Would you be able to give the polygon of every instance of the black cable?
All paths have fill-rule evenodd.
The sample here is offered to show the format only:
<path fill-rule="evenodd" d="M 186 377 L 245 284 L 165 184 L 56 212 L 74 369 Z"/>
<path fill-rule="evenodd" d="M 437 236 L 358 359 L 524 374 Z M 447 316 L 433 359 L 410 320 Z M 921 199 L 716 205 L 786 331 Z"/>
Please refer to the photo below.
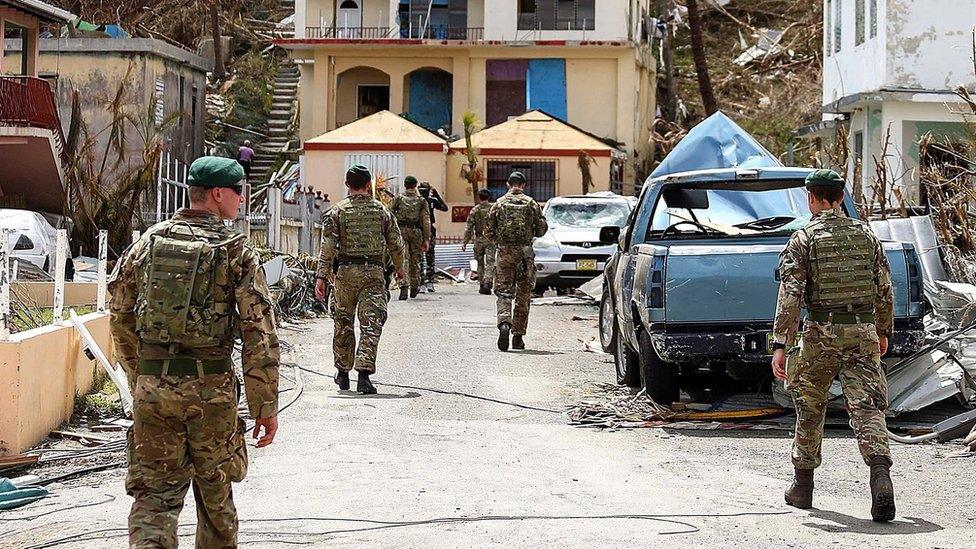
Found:
<path fill-rule="evenodd" d="M 106 470 L 124 466 L 128 463 L 125 460 L 106 464 L 84 468 L 73 471 L 57 476 L 45 479 L 43 479 L 33 484 L 40 486 L 45 486 L 52 483 L 73 478 L 84 474 Z"/>
<path fill-rule="evenodd" d="M 387 383 L 374 382 L 374 385 L 422 391 L 448 395 L 458 396 L 500 404 L 530 410 L 558 414 L 564 413 L 557 410 L 532 406 L 468 393 L 424 387 Z M 323 377 L 330 377 L 329 375 L 312 369 L 301 366 L 297 364 L 293 366 L 301 370 Z"/>
<path fill-rule="evenodd" d="M 82 504 L 73 505 L 45 512 L 32 515 L 16 517 L 0 517 L 0 521 L 19 521 L 24 520 L 29 521 L 41 517 L 69 510 L 97 506 L 114 501 L 117 497 L 107 494 L 106 493 L 107 499 L 95 502 Z"/>
<path fill-rule="evenodd" d="M 365 532 L 385 529 L 427 525 L 458 524 L 485 522 L 503 522 L 533 520 L 643 520 L 680 525 L 686 529 L 662 532 L 658 535 L 670 535 L 695 533 L 701 531 L 700 527 L 678 519 L 709 518 L 733 518 L 751 516 L 775 516 L 792 514 L 792 511 L 770 511 L 764 512 L 711 513 L 687 514 L 621 514 L 599 515 L 488 515 L 468 517 L 441 517 L 411 521 L 383 521 L 368 519 L 352 519 L 332 517 L 290 517 L 259 519 L 241 519 L 239 523 L 267 523 L 300 521 L 307 522 L 329 522 L 362 523 L 374 525 L 363 528 L 352 528 L 314 532 L 254 532 L 242 531 L 238 534 L 273 535 L 327 536 L 336 534 Z M 80 533 L 26 547 L 22 549 L 45 549 L 68 543 L 128 536 L 127 528 L 107 528 Z M 182 524 L 177 527 L 190 527 L 194 524 Z M 116 534 L 109 536 L 101 536 L 97 534 Z"/>

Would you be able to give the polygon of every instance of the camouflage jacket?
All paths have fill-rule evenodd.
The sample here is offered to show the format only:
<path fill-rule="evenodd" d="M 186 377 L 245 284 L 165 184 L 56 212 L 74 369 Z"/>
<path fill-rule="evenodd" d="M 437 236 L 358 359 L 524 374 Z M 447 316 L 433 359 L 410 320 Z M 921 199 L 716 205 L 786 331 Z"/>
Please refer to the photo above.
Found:
<path fill-rule="evenodd" d="M 429 243 L 431 236 L 431 221 L 428 213 L 428 205 L 425 199 L 419 195 L 416 189 L 406 189 L 403 194 L 395 197 L 389 209 L 393 213 L 395 218 L 402 218 L 402 213 L 400 210 L 404 203 L 404 197 L 414 197 L 421 202 L 418 212 L 418 216 L 416 223 L 422 234 L 422 240 Z M 401 231 L 408 227 L 400 226 Z"/>
<path fill-rule="evenodd" d="M 809 261 L 810 255 L 810 232 L 800 229 L 793 234 L 780 256 L 779 271 L 781 278 L 773 330 L 776 343 L 792 344 L 796 335 L 801 309 L 807 307 L 806 298 L 807 282 L 810 271 Z M 893 327 L 893 298 L 889 265 L 882 244 L 874 235 L 869 226 L 853 218 L 850 222 L 862 226 L 868 233 L 874 242 L 873 266 L 875 294 L 874 299 L 874 309 L 876 329 L 879 335 L 890 335 Z M 839 210 L 825 210 L 813 216 L 810 222 L 827 217 L 845 215 Z"/>
<path fill-rule="evenodd" d="M 473 239 L 478 243 L 489 240 L 485 234 L 488 214 L 491 207 L 491 203 L 479 203 L 470 211 L 466 225 L 466 230 L 464 236 L 464 245 L 467 245 Z"/>
<path fill-rule="evenodd" d="M 532 211 L 530 223 L 532 235 L 536 238 L 543 236 L 549 229 L 541 208 L 536 201 L 526 194 L 521 189 L 513 188 L 495 202 L 491 207 L 488 213 L 485 226 L 485 235 L 489 240 L 498 244 L 498 234 L 499 230 L 497 217 L 498 213 L 505 203 L 510 201 L 529 202 Z M 526 245 L 532 244 L 529 241 Z"/>
<path fill-rule="evenodd" d="M 279 343 L 275 327 L 273 308 L 266 279 L 256 252 L 246 240 L 240 239 L 226 245 L 229 262 L 226 276 L 221 273 L 216 278 L 218 284 L 226 284 L 225 295 L 233 296 L 238 325 L 234 331 L 241 336 L 244 384 L 250 415 L 254 418 L 267 418 L 276 415 L 278 408 L 278 371 L 280 359 Z M 159 359 L 172 358 L 171 348 L 165 346 L 142 344 L 137 333 L 137 309 L 140 293 L 138 271 L 139 264 L 148 256 L 152 236 L 176 223 L 197 227 L 221 229 L 224 223 L 214 214 L 193 209 L 181 209 L 169 220 L 154 225 L 131 246 L 119 261 L 109 280 L 111 324 L 111 331 L 117 355 L 131 382 L 136 380 L 139 359 Z M 234 346 L 234 338 L 230 338 L 222 345 L 200 349 L 189 349 L 179 352 L 180 356 L 209 360 L 230 357 Z"/>
<path fill-rule="evenodd" d="M 342 214 L 357 201 L 363 201 L 374 200 L 370 195 L 354 195 L 346 198 L 331 208 L 323 220 L 322 242 L 316 276 L 320 278 L 327 278 L 332 269 L 333 262 L 341 253 L 340 246 L 341 238 L 340 231 Z M 404 245 L 400 230 L 392 214 L 384 207 L 382 211 L 383 220 L 381 230 L 386 252 L 396 270 L 402 270 L 404 266 Z"/>

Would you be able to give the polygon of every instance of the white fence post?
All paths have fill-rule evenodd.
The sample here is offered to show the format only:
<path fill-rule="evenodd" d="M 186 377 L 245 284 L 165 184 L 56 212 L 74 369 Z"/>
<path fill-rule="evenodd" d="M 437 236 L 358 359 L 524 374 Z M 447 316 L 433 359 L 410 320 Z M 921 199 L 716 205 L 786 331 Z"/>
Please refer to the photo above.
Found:
<path fill-rule="evenodd" d="M 67 245 L 67 231 L 63 229 L 57 230 L 56 253 L 56 262 L 54 286 L 54 294 L 53 313 L 52 324 L 60 324 L 64 319 L 64 297 L 66 257 L 68 252 Z"/>
<path fill-rule="evenodd" d="M 282 207 L 282 193 L 281 189 L 270 187 L 267 190 L 268 211 L 267 232 L 267 243 L 269 248 L 276 251 L 280 249 L 281 239 Z"/>
<path fill-rule="evenodd" d="M 12 265 L 12 273 L 10 279 L 12 281 L 17 280 L 19 275 L 19 260 L 13 258 Z"/>
<path fill-rule="evenodd" d="M 162 203 L 163 181 L 163 155 L 160 155 L 158 166 L 156 201 L 156 217 L 154 222 L 159 222 L 162 218 Z"/>
<path fill-rule="evenodd" d="M 9 340 L 10 330 L 9 331 L 10 309 L 10 279 L 8 273 L 8 265 L 10 249 L 9 240 L 9 229 L 4 228 L 0 230 L 0 265 L 2 265 L 2 270 L 0 270 L 0 341 L 5 341 Z"/>
<path fill-rule="evenodd" d="M 108 230 L 99 230 L 98 266 L 97 307 L 97 312 L 102 312 L 105 310 L 107 291 L 107 248 Z"/>

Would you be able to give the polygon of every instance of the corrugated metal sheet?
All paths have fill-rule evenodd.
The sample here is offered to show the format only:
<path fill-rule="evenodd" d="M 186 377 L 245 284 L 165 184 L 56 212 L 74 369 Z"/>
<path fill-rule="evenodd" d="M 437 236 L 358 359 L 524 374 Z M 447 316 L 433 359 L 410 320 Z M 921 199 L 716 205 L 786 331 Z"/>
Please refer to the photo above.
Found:
<path fill-rule="evenodd" d="M 469 244 L 466 252 L 460 252 L 461 244 L 437 244 L 435 251 L 435 267 L 439 269 L 447 269 L 453 267 L 468 269 L 470 268 L 470 263 L 474 258 L 473 245 Z"/>
<path fill-rule="evenodd" d="M 870 221 L 870 225 L 877 236 L 883 240 L 908 242 L 913 243 L 922 263 L 925 278 L 928 282 L 941 281 L 948 281 L 949 278 L 945 271 L 939 249 L 938 239 L 931 218 L 927 216 Z"/>
<path fill-rule="evenodd" d="M 374 175 L 381 175 L 388 179 L 386 189 L 395 194 L 402 192 L 402 180 L 404 176 L 404 155 L 397 153 L 356 153 L 345 155 L 345 170 L 356 164 L 362 164 L 369 168 Z"/>

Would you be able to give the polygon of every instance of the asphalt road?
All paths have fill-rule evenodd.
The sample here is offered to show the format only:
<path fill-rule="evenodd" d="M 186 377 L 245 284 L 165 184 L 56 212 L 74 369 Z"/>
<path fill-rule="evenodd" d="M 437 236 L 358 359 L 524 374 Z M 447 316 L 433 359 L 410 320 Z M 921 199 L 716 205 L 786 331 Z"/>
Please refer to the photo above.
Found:
<path fill-rule="evenodd" d="M 790 474 L 788 433 L 673 431 L 658 429 L 601 431 L 570 426 L 561 411 L 613 375 L 609 356 L 584 352 L 584 343 L 596 336 L 596 307 L 540 306 L 533 308 L 526 351 L 501 354 L 495 348 L 494 299 L 476 293 L 476 287 L 440 285 L 437 292 L 406 303 L 393 302 L 378 361 L 379 396 L 339 393 L 331 380 L 331 320 L 316 320 L 281 333 L 293 347 L 284 359 L 301 365 L 305 388 L 299 399 L 281 414 L 278 438 L 269 449 L 252 449 L 249 476 L 234 489 L 241 522 L 240 545 L 256 547 L 695 547 L 971 547 L 976 545 L 976 509 L 971 505 L 976 488 L 976 460 L 945 458 L 957 445 L 895 446 L 893 478 L 898 494 L 898 519 L 883 526 L 870 522 L 867 471 L 848 432 L 833 433 L 824 443 L 825 464 L 818 472 L 814 511 L 796 511 L 781 502 Z M 51 486 L 54 497 L 17 511 L 0 513 L 0 547 L 123 547 L 129 498 L 124 495 L 122 470 L 114 470 Z M 191 547 L 195 517 L 190 496 L 181 519 L 181 546 Z M 430 390 L 480 395 L 494 402 Z M 72 536 L 74 540 L 54 545 L 45 543 Z M 15 519 L 52 511 L 31 520 Z M 288 402 L 294 390 L 281 395 Z"/>

